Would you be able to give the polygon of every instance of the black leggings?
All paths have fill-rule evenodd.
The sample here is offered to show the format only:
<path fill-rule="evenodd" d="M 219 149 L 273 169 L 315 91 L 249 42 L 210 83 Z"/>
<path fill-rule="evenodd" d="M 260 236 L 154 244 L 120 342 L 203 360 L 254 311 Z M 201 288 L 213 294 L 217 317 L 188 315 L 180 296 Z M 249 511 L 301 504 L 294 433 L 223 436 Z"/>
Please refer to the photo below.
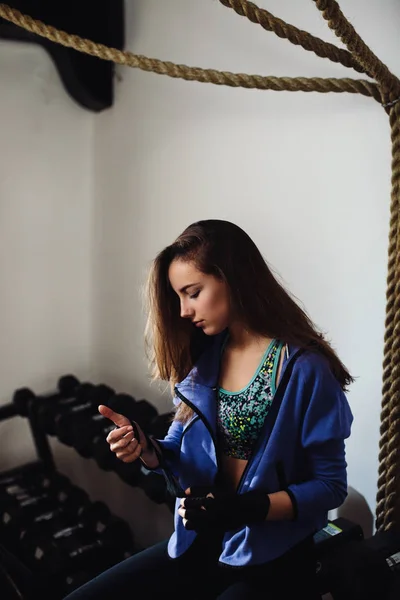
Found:
<path fill-rule="evenodd" d="M 268 600 L 290 600 L 303 597 L 309 600 L 320 600 L 321 596 L 316 592 L 314 547 L 312 539 L 306 540 L 280 558 L 263 565 L 239 568 L 231 568 L 218 565 L 218 557 L 221 551 L 221 539 L 198 536 L 190 549 L 180 559 L 171 559 L 167 553 L 167 540 L 143 551 L 123 561 L 95 578 L 70 594 L 63 600 L 106 600 L 122 598 L 129 600 L 134 598 L 157 599 L 170 596 L 176 600 L 210 600 L 214 599 L 225 600 L 257 599 Z"/>

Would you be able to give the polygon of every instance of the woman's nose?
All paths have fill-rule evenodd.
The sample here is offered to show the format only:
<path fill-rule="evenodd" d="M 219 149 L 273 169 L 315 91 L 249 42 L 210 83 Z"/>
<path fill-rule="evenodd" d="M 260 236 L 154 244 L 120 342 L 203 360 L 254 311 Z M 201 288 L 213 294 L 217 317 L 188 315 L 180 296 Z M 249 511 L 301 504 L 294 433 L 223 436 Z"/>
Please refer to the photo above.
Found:
<path fill-rule="evenodd" d="M 181 302 L 181 309 L 180 314 L 182 318 L 190 318 L 192 317 L 194 313 L 193 311 L 187 303 L 183 302 Z"/>

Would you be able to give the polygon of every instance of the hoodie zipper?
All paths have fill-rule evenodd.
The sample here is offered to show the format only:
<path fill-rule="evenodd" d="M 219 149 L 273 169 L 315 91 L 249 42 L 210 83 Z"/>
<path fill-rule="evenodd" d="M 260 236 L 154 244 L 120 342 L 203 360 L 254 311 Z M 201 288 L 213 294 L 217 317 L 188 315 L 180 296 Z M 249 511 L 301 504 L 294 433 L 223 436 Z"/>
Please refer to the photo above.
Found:
<path fill-rule="evenodd" d="M 220 460 L 219 458 L 217 442 L 209 423 L 203 414 L 198 410 L 196 406 L 192 403 L 175 387 L 175 394 L 196 413 L 203 422 L 209 432 L 214 444 L 216 456 L 218 474 L 220 471 Z M 260 434 L 258 441 L 252 453 L 242 474 L 236 489 L 236 493 L 240 492 L 244 482 L 255 456 L 258 452 L 263 442 L 263 435 L 268 423 L 268 415 L 264 424 L 263 430 Z M 287 385 L 288 373 L 289 371 L 289 378 L 291 373 L 291 369 L 296 359 L 303 353 L 304 349 L 299 349 L 293 356 L 289 358 L 284 371 L 282 375 L 275 391 L 274 398 L 275 399 L 280 391 L 284 383 Z"/>
<path fill-rule="evenodd" d="M 257 442 L 250 457 L 239 481 L 238 485 L 236 489 L 236 493 L 240 492 L 243 485 L 244 480 L 248 473 L 250 467 L 264 440 L 264 432 L 267 427 L 268 423 L 268 415 L 267 415 L 262 431 L 261 431 Z M 288 371 L 288 367 L 292 368 L 292 366 L 298 356 L 303 353 L 302 350 L 298 350 L 288 361 L 284 373 L 281 377 L 277 387 L 275 391 L 274 400 L 279 392 L 283 385 L 284 380 L 287 386 L 288 381 L 286 381 L 289 378 L 285 375 Z M 291 371 L 289 375 L 290 378 Z"/>
<path fill-rule="evenodd" d="M 175 392 L 182 402 L 183 402 L 193 410 L 204 424 L 208 431 L 212 439 L 214 445 L 216 457 L 217 469 L 217 473 L 221 472 L 220 471 L 220 462 L 218 450 L 218 446 L 217 441 L 210 424 L 205 417 L 201 411 L 190 401 L 175 387 Z"/>
<path fill-rule="evenodd" d="M 217 447 L 217 442 L 211 427 L 209 423 L 205 417 L 192 402 L 189 401 L 180 391 L 175 388 L 175 393 L 180 399 L 182 401 L 194 411 L 202 421 L 206 427 L 213 441 L 215 449 L 217 464 L 217 472 L 220 473 L 220 462 L 219 455 Z M 260 433 L 260 438 L 256 449 L 254 449 L 252 454 L 243 472 L 238 484 L 236 491 L 238 493 L 243 483 L 243 481 L 248 472 L 249 468 L 258 448 L 261 444 L 262 439 L 262 435 Z M 277 391 L 279 387 L 279 383 L 278 386 Z"/>

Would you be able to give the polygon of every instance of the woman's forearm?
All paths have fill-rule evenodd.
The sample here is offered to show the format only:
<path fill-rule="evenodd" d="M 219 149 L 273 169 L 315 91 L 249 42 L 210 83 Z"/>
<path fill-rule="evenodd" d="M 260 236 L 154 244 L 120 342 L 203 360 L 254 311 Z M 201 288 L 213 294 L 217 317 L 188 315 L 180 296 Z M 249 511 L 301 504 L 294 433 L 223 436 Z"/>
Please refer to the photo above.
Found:
<path fill-rule="evenodd" d="M 284 520 L 291 520 L 295 517 L 295 512 L 292 500 L 288 493 L 284 491 L 280 491 L 275 493 L 269 494 L 270 503 L 269 512 L 268 510 L 267 520 L 275 521 Z"/>

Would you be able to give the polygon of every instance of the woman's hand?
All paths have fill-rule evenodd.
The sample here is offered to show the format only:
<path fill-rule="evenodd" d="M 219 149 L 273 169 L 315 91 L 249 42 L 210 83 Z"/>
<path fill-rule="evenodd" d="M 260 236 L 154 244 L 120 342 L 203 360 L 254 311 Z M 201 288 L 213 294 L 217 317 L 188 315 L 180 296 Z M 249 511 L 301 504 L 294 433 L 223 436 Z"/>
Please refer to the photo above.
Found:
<path fill-rule="evenodd" d="M 110 450 L 115 453 L 116 457 L 125 463 L 130 463 L 135 461 L 141 457 L 142 453 L 147 453 L 148 447 L 146 439 L 143 432 L 137 423 L 135 422 L 140 439 L 135 438 L 135 432 L 130 420 L 126 417 L 115 412 L 105 405 L 100 405 L 98 408 L 100 414 L 112 421 L 117 427 L 109 433 L 106 439 L 110 446 Z"/>

